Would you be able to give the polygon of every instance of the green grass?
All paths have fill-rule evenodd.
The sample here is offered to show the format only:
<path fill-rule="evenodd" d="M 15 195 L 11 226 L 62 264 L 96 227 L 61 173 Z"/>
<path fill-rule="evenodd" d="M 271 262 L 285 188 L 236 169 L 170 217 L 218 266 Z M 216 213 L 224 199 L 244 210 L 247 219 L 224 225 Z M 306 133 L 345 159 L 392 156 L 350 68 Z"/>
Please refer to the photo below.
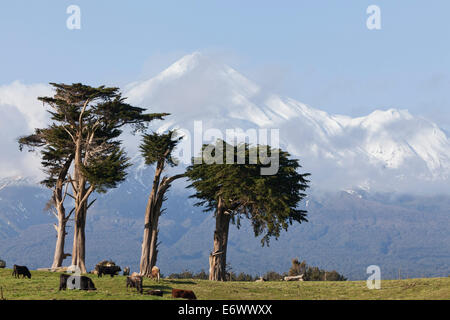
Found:
<path fill-rule="evenodd" d="M 74 290 L 58 291 L 59 285 L 59 273 L 32 271 L 32 279 L 16 279 L 11 275 L 12 269 L 0 269 L 0 285 L 3 289 L 3 297 L 9 300 L 50 300 L 54 299 L 111 300 L 171 299 L 171 292 L 172 288 L 193 290 L 198 299 L 235 300 L 248 299 L 252 300 L 267 299 L 273 300 L 350 299 L 358 300 L 377 299 L 421 299 L 450 300 L 450 278 L 438 278 L 395 280 L 385 280 L 381 282 L 381 290 L 368 290 L 365 281 L 328 282 L 265 282 L 261 283 L 251 282 L 213 282 L 202 280 L 172 280 L 164 279 L 159 282 L 146 279 L 144 281 L 144 295 L 140 295 L 133 289 L 126 289 L 124 276 L 98 278 L 90 274 L 98 290 L 90 292 Z M 163 298 L 147 295 L 146 292 L 157 289 L 163 290 L 164 294 Z"/>

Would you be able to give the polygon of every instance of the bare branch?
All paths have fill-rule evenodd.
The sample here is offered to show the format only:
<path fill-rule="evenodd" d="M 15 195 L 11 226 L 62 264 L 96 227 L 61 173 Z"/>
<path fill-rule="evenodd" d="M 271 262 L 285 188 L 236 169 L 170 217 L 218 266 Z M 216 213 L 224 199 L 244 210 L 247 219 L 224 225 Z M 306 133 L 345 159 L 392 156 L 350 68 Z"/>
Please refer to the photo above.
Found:
<path fill-rule="evenodd" d="M 74 143 L 76 143 L 76 141 L 74 137 L 68 129 L 64 126 L 61 127 L 69 134 L 69 135 Z"/>
<path fill-rule="evenodd" d="M 84 203 L 85 203 L 92 192 L 94 191 L 95 187 L 92 185 L 91 185 L 82 199 L 79 204 L 80 208 L 81 208 Z"/>
<path fill-rule="evenodd" d="M 95 199 L 87 206 L 87 210 L 88 209 L 94 204 L 97 199 Z"/>
<path fill-rule="evenodd" d="M 65 222 L 69 221 L 70 216 L 72 215 L 75 210 L 75 208 L 72 208 L 68 215 L 65 219 Z"/>
<path fill-rule="evenodd" d="M 90 100 L 91 99 L 87 99 L 84 104 L 82 109 L 80 113 L 79 120 L 79 124 L 81 130 L 82 124 L 82 118 L 86 109 L 88 104 L 89 104 Z"/>
<path fill-rule="evenodd" d="M 78 192 L 77 186 L 76 188 L 74 181 L 75 183 L 76 181 L 72 179 L 70 173 L 68 176 L 69 179 L 68 180 L 71 184 L 73 191 L 75 195 L 76 197 L 76 195 Z M 73 196 L 71 197 L 75 199 L 75 197 L 73 197 Z"/>
<path fill-rule="evenodd" d="M 57 212 L 53 209 L 51 211 L 53 215 L 57 218 L 58 218 L 58 216 Z"/>
<path fill-rule="evenodd" d="M 66 183 L 66 185 L 63 197 L 61 201 L 63 204 L 68 193 L 68 189 L 69 183 Z"/>

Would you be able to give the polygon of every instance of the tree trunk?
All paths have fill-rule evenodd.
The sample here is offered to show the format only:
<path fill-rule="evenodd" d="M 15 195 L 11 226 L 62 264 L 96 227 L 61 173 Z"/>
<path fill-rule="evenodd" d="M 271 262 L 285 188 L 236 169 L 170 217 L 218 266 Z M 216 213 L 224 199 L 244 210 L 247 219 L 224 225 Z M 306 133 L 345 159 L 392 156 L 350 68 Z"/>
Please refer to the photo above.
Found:
<path fill-rule="evenodd" d="M 72 265 L 78 267 L 81 273 L 88 273 L 85 264 L 85 234 L 86 212 L 86 207 L 87 206 L 83 205 L 78 212 L 75 217 L 74 230 L 74 236 L 72 258 Z"/>
<path fill-rule="evenodd" d="M 77 196 L 75 200 L 75 210 L 74 237 L 73 244 L 72 261 L 72 265 L 78 267 L 81 273 L 87 273 L 85 262 L 85 229 L 87 210 L 87 199 L 84 201 L 81 200 L 85 197 L 87 191 L 85 188 L 85 183 L 84 179 L 81 179 L 81 183 L 79 183 Z"/>
<path fill-rule="evenodd" d="M 65 257 L 64 248 L 65 244 L 66 228 L 66 223 L 64 217 L 63 218 L 59 217 L 58 219 L 57 234 L 57 238 L 54 256 L 52 267 L 52 269 L 54 269 L 62 266 L 63 261 Z"/>
<path fill-rule="evenodd" d="M 151 236 L 150 249 L 149 254 L 150 270 L 156 265 L 158 249 L 157 251 L 158 228 L 158 224 L 160 212 L 161 211 L 157 209 L 157 211 L 154 217 L 154 220 L 152 224 Z"/>
<path fill-rule="evenodd" d="M 73 245 L 72 246 L 72 261 L 71 265 L 75 267 L 78 263 L 77 245 L 77 240 L 78 228 L 76 222 L 75 221 L 74 225 Z"/>
<path fill-rule="evenodd" d="M 156 265 L 158 253 L 159 252 L 158 249 L 157 250 L 159 244 L 157 242 L 158 238 L 158 234 L 159 230 L 155 230 L 157 231 L 154 233 L 153 232 L 151 248 L 150 253 L 150 261 L 152 269 Z"/>
<path fill-rule="evenodd" d="M 85 262 L 85 229 L 87 210 L 87 205 L 89 196 L 92 190 L 86 188 L 86 180 L 82 173 L 82 165 L 83 167 L 82 156 L 81 137 L 77 137 L 76 149 L 74 159 L 74 177 L 76 189 L 75 206 L 75 211 L 74 236 L 72 258 L 72 265 L 78 267 L 81 273 L 87 273 Z"/>
<path fill-rule="evenodd" d="M 53 194 L 53 203 L 55 207 L 57 214 L 58 223 L 57 228 L 57 238 L 53 262 L 52 265 L 52 269 L 56 268 L 61 267 L 63 262 L 67 255 L 64 251 L 66 232 L 66 226 L 68 219 L 66 216 L 66 210 L 65 212 L 64 202 L 66 194 L 63 194 L 63 190 L 68 171 L 73 160 L 74 157 L 73 154 L 68 157 L 58 177 Z"/>
<path fill-rule="evenodd" d="M 141 255 L 140 266 L 140 275 L 148 277 L 151 275 L 151 265 L 150 254 L 152 241 L 152 237 L 154 229 L 158 225 L 154 226 L 155 218 L 155 207 L 157 202 L 156 200 L 159 187 L 160 179 L 161 174 L 163 169 L 163 163 L 158 163 L 156 168 L 155 175 L 153 182 L 152 190 L 147 203 L 145 217 L 144 233 L 143 238 Z"/>
<path fill-rule="evenodd" d="M 140 266 L 140 275 L 147 276 L 151 273 L 149 257 L 150 248 L 151 236 L 151 226 L 150 219 L 149 215 L 146 214 L 143 239 L 141 255 Z"/>
<path fill-rule="evenodd" d="M 160 206 L 163 201 L 156 201 L 155 205 L 149 209 L 149 213 L 146 217 L 142 249 L 140 268 L 140 274 L 149 277 L 151 273 L 152 268 L 156 265 L 158 251 L 157 249 L 158 229 L 158 225 L 160 213 Z"/>
<path fill-rule="evenodd" d="M 219 199 L 218 207 L 216 213 L 216 228 L 214 234 L 214 250 L 211 254 L 209 258 L 210 267 L 209 272 L 209 280 L 216 281 L 226 281 L 226 258 L 229 227 L 231 216 L 225 212 L 223 201 Z"/>

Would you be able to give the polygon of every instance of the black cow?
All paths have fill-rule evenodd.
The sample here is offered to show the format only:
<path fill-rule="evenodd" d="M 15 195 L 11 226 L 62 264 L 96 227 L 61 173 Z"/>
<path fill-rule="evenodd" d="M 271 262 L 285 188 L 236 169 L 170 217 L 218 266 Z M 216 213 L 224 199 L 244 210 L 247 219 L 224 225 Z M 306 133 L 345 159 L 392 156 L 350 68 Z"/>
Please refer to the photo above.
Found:
<path fill-rule="evenodd" d="M 61 274 L 60 277 L 60 283 L 59 290 L 66 290 L 67 288 L 67 283 L 70 277 L 72 277 L 71 279 L 72 283 L 72 287 L 75 289 L 84 290 L 96 290 L 95 286 L 93 282 L 89 277 L 66 274 Z"/>
<path fill-rule="evenodd" d="M 98 277 L 102 277 L 103 274 L 108 274 L 112 277 L 113 277 L 118 274 L 121 270 L 122 269 L 118 266 L 97 266 L 96 268 L 98 275 Z"/>
<path fill-rule="evenodd" d="M 23 277 L 23 278 L 28 277 L 30 280 L 31 278 L 31 274 L 29 270 L 26 266 L 22 266 L 14 265 L 13 267 L 13 271 L 12 275 L 16 278 L 19 278 L 20 275 L 24 276 Z"/>
<path fill-rule="evenodd" d="M 143 281 L 141 276 L 127 276 L 126 281 L 126 283 L 127 291 L 129 287 L 136 288 L 138 292 L 142 294 L 143 293 L 143 289 L 142 284 Z"/>

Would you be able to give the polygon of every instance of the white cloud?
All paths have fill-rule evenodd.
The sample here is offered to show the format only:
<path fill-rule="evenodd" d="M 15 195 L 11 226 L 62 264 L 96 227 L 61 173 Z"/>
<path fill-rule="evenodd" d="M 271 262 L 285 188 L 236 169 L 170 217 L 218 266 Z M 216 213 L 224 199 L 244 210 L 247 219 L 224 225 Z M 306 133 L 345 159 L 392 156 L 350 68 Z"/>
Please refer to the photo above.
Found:
<path fill-rule="evenodd" d="M 21 153 L 18 146 L 17 138 L 23 135 L 31 134 L 35 128 L 45 126 L 48 120 L 48 114 L 41 102 L 37 100 L 37 97 L 51 95 L 52 92 L 50 86 L 43 84 L 39 84 L 27 85 L 17 81 L 7 85 L 0 86 L 0 147 L 2 151 L 0 155 L 0 178 L 4 177 L 21 176 L 29 176 L 37 178 L 41 177 L 40 164 L 38 156 L 25 150 Z"/>

